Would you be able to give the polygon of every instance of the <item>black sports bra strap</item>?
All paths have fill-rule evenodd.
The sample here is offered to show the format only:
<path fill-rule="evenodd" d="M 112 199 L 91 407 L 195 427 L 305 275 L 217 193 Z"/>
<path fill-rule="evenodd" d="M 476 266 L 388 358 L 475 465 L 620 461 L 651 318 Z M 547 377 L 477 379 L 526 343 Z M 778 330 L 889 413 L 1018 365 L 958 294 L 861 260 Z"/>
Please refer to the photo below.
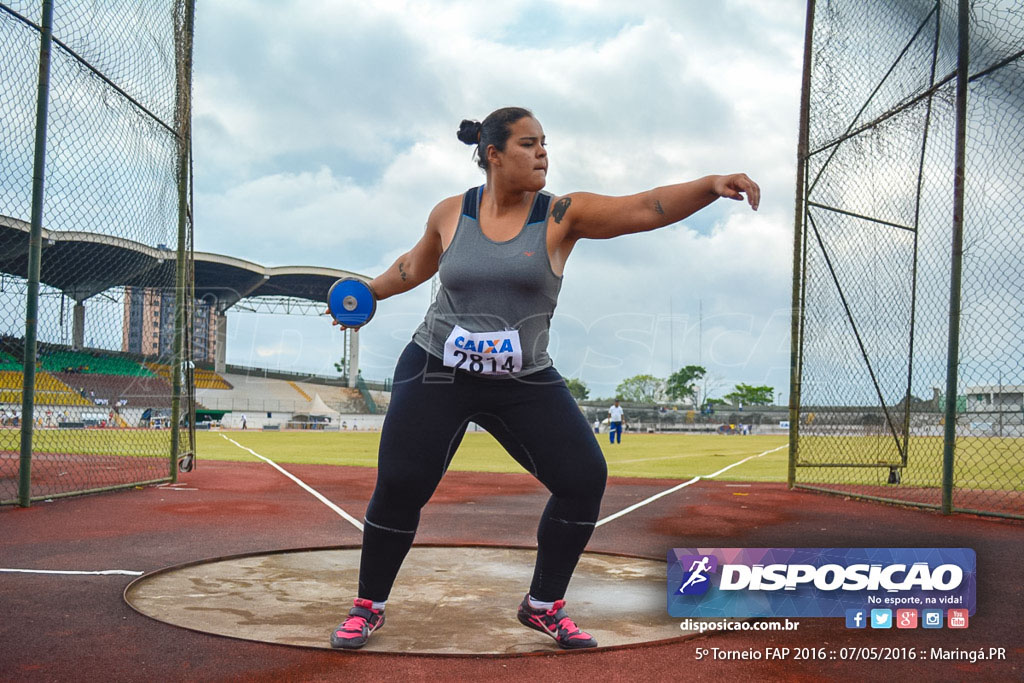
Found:
<path fill-rule="evenodd" d="M 538 193 L 533 209 L 526 224 L 531 224 L 545 221 L 547 217 L 551 196 L 547 194 Z"/>
<path fill-rule="evenodd" d="M 547 217 L 551 199 L 550 195 L 539 192 L 536 198 L 530 215 L 527 221 L 528 224 L 543 222 Z M 462 214 L 474 220 L 478 220 L 480 187 L 468 189 L 463 197 L 462 210 Z"/>
<path fill-rule="evenodd" d="M 462 214 L 467 216 L 472 219 L 476 220 L 478 218 L 479 198 L 479 188 L 474 187 L 465 192 L 462 205 Z"/>

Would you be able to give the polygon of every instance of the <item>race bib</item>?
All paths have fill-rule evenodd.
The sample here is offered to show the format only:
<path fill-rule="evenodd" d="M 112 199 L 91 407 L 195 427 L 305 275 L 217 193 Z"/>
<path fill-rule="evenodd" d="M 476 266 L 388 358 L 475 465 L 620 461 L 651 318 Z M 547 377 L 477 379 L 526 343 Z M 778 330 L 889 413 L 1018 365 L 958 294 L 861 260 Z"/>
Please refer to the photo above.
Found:
<path fill-rule="evenodd" d="M 508 330 L 492 332 L 470 332 L 456 325 L 445 342 L 443 362 L 445 366 L 483 375 L 496 375 L 513 373 L 522 369 L 522 350 L 518 330 Z"/>

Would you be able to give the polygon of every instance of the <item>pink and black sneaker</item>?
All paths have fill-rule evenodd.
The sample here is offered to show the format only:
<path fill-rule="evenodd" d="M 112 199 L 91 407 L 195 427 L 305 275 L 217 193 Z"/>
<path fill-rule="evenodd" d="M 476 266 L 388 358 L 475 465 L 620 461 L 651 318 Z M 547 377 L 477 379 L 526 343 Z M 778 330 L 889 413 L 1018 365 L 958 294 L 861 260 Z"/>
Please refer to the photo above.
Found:
<path fill-rule="evenodd" d="M 598 643 L 591 635 L 579 629 L 575 623 L 567 616 L 564 609 L 565 600 L 557 600 L 549 610 L 531 608 L 528 595 L 519 606 L 517 615 L 520 622 L 526 626 L 551 636 L 561 649 L 578 649 L 596 647 Z"/>
<path fill-rule="evenodd" d="M 358 649 L 365 645 L 371 633 L 384 625 L 384 610 L 375 610 L 372 606 L 372 601 L 356 597 L 354 601 L 354 607 L 350 610 L 348 618 L 334 630 L 331 636 L 331 644 L 332 648 L 351 649 Z"/>

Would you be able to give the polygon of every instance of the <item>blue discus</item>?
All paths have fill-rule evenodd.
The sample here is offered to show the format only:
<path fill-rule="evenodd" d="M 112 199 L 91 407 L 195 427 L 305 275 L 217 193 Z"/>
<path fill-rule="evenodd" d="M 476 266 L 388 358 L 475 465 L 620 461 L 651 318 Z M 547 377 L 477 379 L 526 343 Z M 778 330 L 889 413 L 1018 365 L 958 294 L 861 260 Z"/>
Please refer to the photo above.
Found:
<path fill-rule="evenodd" d="M 328 294 L 328 306 L 334 319 L 346 327 L 357 328 L 362 326 L 369 322 L 376 310 L 376 300 L 370 288 L 361 280 L 349 277 L 338 280 L 332 285 Z"/>

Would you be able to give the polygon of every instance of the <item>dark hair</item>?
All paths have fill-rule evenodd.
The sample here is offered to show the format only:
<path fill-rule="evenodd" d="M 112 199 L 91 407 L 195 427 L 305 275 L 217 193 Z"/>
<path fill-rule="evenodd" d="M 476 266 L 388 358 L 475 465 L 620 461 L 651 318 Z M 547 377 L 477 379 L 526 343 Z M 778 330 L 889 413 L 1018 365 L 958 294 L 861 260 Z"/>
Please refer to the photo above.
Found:
<path fill-rule="evenodd" d="M 510 135 L 510 126 L 524 117 L 533 117 L 533 113 L 527 109 L 519 107 L 506 107 L 494 111 L 486 117 L 482 123 L 477 121 L 465 120 L 461 122 L 457 136 L 459 140 L 468 145 L 476 145 L 475 155 L 478 166 L 484 171 L 488 171 L 488 162 L 485 154 L 488 146 L 493 145 L 500 151 L 504 151 L 506 143 Z"/>

